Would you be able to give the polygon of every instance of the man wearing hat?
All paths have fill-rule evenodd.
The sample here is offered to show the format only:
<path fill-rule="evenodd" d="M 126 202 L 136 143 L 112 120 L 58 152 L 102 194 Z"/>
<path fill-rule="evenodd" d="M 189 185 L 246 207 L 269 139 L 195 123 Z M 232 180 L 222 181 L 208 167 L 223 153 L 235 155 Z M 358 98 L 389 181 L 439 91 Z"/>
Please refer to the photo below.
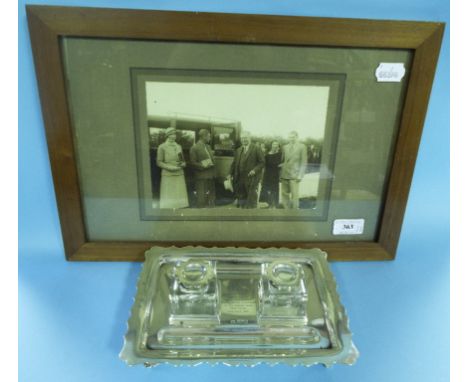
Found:
<path fill-rule="evenodd" d="M 176 129 L 172 127 L 166 129 L 165 133 L 166 137 L 166 141 L 158 147 L 157 154 L 157 164 L 162 170 L 161 176 L 160 197 L 160 208 L 167 208 L 172 209 L 188 207 L 188 198 L 185 179 L 184 170 L 183 170 L 186 165 L 183 155 L 182 149 L 180 145 L 176 143 Z"/>
<path fill-rule="evenodd" d="M 199 139 L 197 143 L 190 148 L 190 165 L 194 168 L 197 208 L 215 207 L 215 175 L 214 154 L 209 144 L 211 139 L 211 135 L 209 131 L 205 129 L 201 129 L 198 133 Z"/>

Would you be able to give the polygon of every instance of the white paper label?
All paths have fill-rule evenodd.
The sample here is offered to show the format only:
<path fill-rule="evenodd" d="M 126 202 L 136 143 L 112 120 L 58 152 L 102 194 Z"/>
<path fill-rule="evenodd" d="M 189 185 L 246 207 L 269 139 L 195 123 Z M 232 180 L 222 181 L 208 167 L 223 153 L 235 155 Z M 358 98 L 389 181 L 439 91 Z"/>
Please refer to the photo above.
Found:
<path fill-rule="evenodd" d="M 363 233 L 364 229 L 364 219 L 335 219 L 333 225 L 333 235 L 359 235 Z"/>
<path fill-rule="evenodd" d="M 404 77 L 405 73 L 405 68 L 403 63 L 380 63 L 378 67 L 375 72 L 376 77 L 378 82 L 400 82 L 403 77 Z"/>

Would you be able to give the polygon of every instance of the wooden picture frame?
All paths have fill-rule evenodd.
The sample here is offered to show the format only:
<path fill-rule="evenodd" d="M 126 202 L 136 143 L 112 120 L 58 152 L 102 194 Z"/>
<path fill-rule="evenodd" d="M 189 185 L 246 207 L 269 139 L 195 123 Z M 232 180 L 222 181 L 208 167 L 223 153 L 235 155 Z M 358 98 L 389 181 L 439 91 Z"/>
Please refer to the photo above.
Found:
<path fill-rule="evenodd" d="M 376 240 L 343 242 L 323 241 L 288 241 L 274 242 L 275 247 L 302 248 L 319 248 L 327 252 L 330 260 L 392 260 L 395 256 L 417 154 L 444 29 L 444 23 L 427 22 L 368 20 L 183 12 L 62 7 L 27 5 L 27 14 L 51 165 L 66 256 L 67 260 L 102 261 L 140 261 L 144 259 L 144 252 L 152 246 L 193 245 L 192 241 L 91 241 L 87 238 L 68 97 L 60 41 L 63 36 L 139 40 L 229 43 L 256 45 L 332 47 L 351 48 L 405 49 L 413 52 L 412 63 L 398 131 Z M 268 240 L 240 242 L 230 241 L 202 241 L 195 244 L 211 246 L 271 247 L 272 243 Z"/>

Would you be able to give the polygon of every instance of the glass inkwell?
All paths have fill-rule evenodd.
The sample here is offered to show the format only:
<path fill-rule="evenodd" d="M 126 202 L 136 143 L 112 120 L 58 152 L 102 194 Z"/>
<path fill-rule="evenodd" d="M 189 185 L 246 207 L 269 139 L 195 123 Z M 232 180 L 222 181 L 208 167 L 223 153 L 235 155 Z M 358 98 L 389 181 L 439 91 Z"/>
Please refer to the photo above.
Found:
<path fill-rule="evenodd" d="M 301 266 L 291 262 L 278 261 L 274 262 L 262 264 L 262 276 L 259 294 L 260 306 L 260 322 L 264 324 L 271 324 L 286 323 L 299 326 L 307 323 L 306 307 L 307 299 L 307 291 L 304 282 L 304 274 Z"/>
<path fill-rule="evenodd" d="M 218 294 L 216 280 L 216 272 L 212 261 L 206 261 L 188 260 L 175 265 L 170 282 L 170 288 L 169 297 L 171 310 L 170 310 L 169 323 L 173 325 L 196 325 L 197 323 L 218 322 L 217 311 L 216 312 Z"/>

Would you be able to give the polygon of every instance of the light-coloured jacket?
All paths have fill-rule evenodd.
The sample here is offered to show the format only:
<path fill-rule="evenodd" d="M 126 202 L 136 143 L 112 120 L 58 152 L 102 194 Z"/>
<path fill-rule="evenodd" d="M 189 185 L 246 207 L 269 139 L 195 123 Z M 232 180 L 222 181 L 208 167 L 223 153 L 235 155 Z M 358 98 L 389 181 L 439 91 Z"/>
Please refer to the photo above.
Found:
<path fill-rule="evenodd" d="M 180 166 L 184 161 L 185 163 L 181 146 L 175 142 L 172 143 L 168 141 L 166 141 L 159 146 L 157 152 L 157 164 L 162 170 L 161 176 L 177 176 L 184 175 L 184 169 L 180 168 L 176 170 L 170 170 L 168 166 Z"/>
<path fill-rule="evenodd" d="M 282 154 L 282 158 L 280 178 L 285 179 L 292 179 L 301 180 L 305 174 L 307 163 L 307 150 L 305 145 L 299 142 L 297 142 L 294 144 L 289 143 L 283 147 Z"/>

